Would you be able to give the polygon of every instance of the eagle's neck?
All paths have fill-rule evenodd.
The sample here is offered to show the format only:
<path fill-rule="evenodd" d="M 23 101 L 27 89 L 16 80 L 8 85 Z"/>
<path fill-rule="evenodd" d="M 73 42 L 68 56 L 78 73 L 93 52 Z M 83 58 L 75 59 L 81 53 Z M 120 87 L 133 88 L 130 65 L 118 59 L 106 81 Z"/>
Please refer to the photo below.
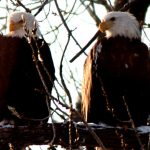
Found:
<path fill-rule="evenodd" d="M 20 30 L 13 31 L 9 32 L 8 36 L 14 37 L 18 37 L 21 38 L 25 37 L 26 33 L 25 31 L 20 29 Z"/>
<path fill-rule="evenodd" d="M 110 31 L 106 31 L 106 38 L 109 39 L 110 38 L 119 36 L 131 39 L 131 40 L 134 39 L 140 39 L 141 38 L 141 34 L 139 30 L 136 30 L 135 32 L 128 30 L 122 30 L 120 31 L 115 29 L 114 31 L 113 29 Z"/>
<path fill-rule="evenodd" d="M 22 38 L 28 36 L 34 37 L 33 36 L 35 35 L 33 35 L 31 30 L 28 30 L 29 34 L 28 32 L 28 35 L 26 31 L 22 29 L 20 29 L 13 31 L 9 32 L 7 36 L 16 37 Z M 40 35 L 40 32 L 37 31 L 35 36 L 38 37 L 40 37 L 41 33 Z"/>
<path fill-rule="evenodd" d="M 139 41 L 137 42 L 141 41 L 140 37 L 134 38 L 129 38 L 128 36 L 120 35 L 115 35 L 117 36 L 112 36 L 108 38 L 106 37 L 102 40 L 107 41 L 111 42 L 109 41 L 117 43 L 121 41 L 121 42 L 125 43 L 129 42 L 133 42 L 137 41 L 135 42 Z"/>

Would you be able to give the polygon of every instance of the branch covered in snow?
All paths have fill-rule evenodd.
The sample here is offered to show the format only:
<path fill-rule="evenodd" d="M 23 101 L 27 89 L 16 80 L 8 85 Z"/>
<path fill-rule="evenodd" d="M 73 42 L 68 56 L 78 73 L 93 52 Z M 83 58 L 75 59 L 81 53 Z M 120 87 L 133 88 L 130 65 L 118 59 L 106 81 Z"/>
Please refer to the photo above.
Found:
<path fill-rule="evenodd" d="M 0 147 L 2 148 L 7 146 L 5 145 L 10 145 L 10 143 L 17 149 L 28 146 L 29 145 L 46 145 L 50 144 L 51 140 L 53 138 L 54 134 L 52 128 L 52 124 L 48 124 L 47 126 L 40 126 L 34 127 L 20 126 L 16 127 L 6 126 L 0 127 Z M 112 147 L 115 149 L 120 149 L 125 147 L 128 149 L 134 148 L 137 149 L 138 147 L 138 141 L 136 138 L 135 132 L 133 129 L 129 129 L 118 127 L 113 127 L 103 124 L 98 124 L 88 123 L 88 124 L 95 132 L 102 141 L 106 148 L 107 147 Z M 98 146 L 97 142 L 94 139 L 85 125 L 81 122 L 77 123 L 73 123 L 72 130 L 72 141 L 73 147 L 86 146 Z M 69 146 L 69 123 L 67 122 L 65 123 L 56 123 L 54 124 L 56 137 L 53 143 L 51 143 L 53 145 L 60 145 L 66 148 L 67 147 Z M 142 142 L 143 146 L 147 145 L 150 131 L 150 127 L 146 126 L 142 126 L 137 128 L 137 133 Z"/>

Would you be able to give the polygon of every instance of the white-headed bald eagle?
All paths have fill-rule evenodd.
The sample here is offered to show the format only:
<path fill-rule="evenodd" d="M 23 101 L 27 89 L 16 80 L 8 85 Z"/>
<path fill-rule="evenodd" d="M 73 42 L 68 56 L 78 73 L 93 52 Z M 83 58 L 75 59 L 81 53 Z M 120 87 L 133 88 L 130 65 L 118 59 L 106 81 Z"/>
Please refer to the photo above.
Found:
<path fill-rule="evenodd" d="M 146 45 L 141 42 L 140 34 L 139 25 L 135 17 L 131 14 L 127 12 L 109 12 L 102 20 L 99 27 L 100 31 L 105 32 L 106 36 L 102 39 L 97 41 L 95 45 L 90 52 L 85 62 L 84 67 L 84 76 L 82 88 L 82 108 L 83 114 L 88 122 L 94 122 L 96 123 L 103 122 L 110 125 L 127 125 L 130 127 L 134 121 L 135 126 L 146 125 L 148 116 L 150 112 L 150 108 L 149 104 L 150 98 L 150 63 L 148 49 Z"/>
<path fill-rule="evenodd" d="M 6 122 L 2 120 L 12 120 L 12 118 L 18 123 L 32 122 L 39 123 L 43 121 L 47 122 L 49 114 L 47 99 L 47 93 L 43 85 L 43 80 L 50 94 L 51 92 L 55 78 L 55 70 L 50 50 L 48 44 L 44 40 L 44 39 L 40 37 L 40 31 L 38 25 L 38 23 L 33 15 L 29 13 L 23 12 L 15 12 L 10 15 L 9 20 L 9 33 L 5 36 L 0 36 L 0 58 L 1 56 L 0 65 L 1 71 L 0 75 L 4 78 L 0 78 L 0 83 L 2 83 L 0 87 L 0 122 Z M 21 118 L 18 118 L 18 116 L 13 114 L 8 108 L 14 108 Z M 30 41 L 27 41 L 26 35 L 30 37 Z M 39 68 L 37 70 L 36 64 Z M 42 81 L 40 75 L 41 73 L 42 77 Z M 40 56 L 41 59 L 39 59 L 39 54 Z M 39 74 L 39 70 L 40 70 L 40 74 Z"/>

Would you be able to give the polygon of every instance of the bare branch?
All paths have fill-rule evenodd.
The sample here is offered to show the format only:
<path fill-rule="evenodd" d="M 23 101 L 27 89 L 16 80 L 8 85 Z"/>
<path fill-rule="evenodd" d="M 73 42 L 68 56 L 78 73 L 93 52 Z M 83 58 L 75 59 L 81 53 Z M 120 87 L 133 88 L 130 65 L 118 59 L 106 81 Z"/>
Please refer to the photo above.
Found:
<path fill-rule="evenodd" d="M 73 35 L 66 22 L 62 14 L 61 13 L 60 9 L 58 5 L 57 0 L 54 0 L 57 10 L 64 25 L 68 33 L 73 39 L 75 42 L 79 47 L 79 48 L 83 49 L 82 48 L 76 39 Z"/>
<path fill-rule="evenodd" d="M 49 143 L 53 137 L 52 128 L 53 128 L 51 123 L 46 126 L 30 127 L 24 126 L 8 128 L 1 127 L 0 130 L 0 146 L 1 148 L 9 144 L 13 145 L 17 150 L 19 150 L 23 147 L 25 147 L 29 145 L 49 145 Z M 126 149 L 140 149 L 139 145 L 135 136 L 135 132 L 131 129 L 130 128 L 126 129 L 118 127 L 119 128 L 113 127 L 105 126 L 102 124 L 88 124 L 88 126 L 94 130 L 98 136 L 98 137 L 102 138 L 102 141 L 107 148 L 112 146 L 114 150 L 123 149 L 122 145 L 122 141 L 126 145 Z M 84 124 L 80 123 L 73 123 L 72 130 L 73 134 L 72 135 L 73 141 L 72 146 L 78 148 L 76 147 L 83 146 L 99 146 L 99 145 L 91 135 Z M 56 145 L 60 145 L 66 148 L 69 147 L 69 140 L 68 130 L 69 122 L 65 122 L 67 123 L 54 123 L 54 125 L 56 132 L 56 137 L 53 144 Z M 143 133 L 138 129 L 137 128 L 137 133 L 140 137 L 143 145 L 143 149 L 145 148 L 146 150 L 146 146 L 148 141 L 148 136 L 149 132 Z M 122 136 L 122 138 L 120 137 L 118 136 Z M 36 139 L 35 137 L 36 134 Z M 123 141 L 122 140 L 123 137 Z"/>
<path fill-rule="evenodd" d="M 16 0 L 17 4 L 25 9 L 25 11 L 31 13 L 31 10 L 29 8 L 25 7 L 25 6 L 23 3 L 22 4 L 20 0 Z"/>
<path fill-rule="evenodd" d="M 81 0 L 80 0 L 83 6 L 86 8 L 90 15 L 95 21 L 97 26 L 99 25 L 100 21 L 99 17 L 97 16 L 95 10 L 94 9 L 94 5 L 92 1 L 89 5 L 87 5 Z M 90 6 L 91 4 L 93 7 L 93 11 Z"/>
<path fill-rule="evenodd" d="M 104 37 L 104 34 L 102 33 L 98 30 L 96 33 L 89 42 L 85 45 L 83 49 L 74 56 L 70 61 L 71 62 L 72 62 L 84 52 L 92 43 L 93 42 L 95 41 L 98 36 L 100 39 Z"/>
<path fill-rule="evenodd" d="M 49 1 L 50 0 L 45 0 L 41 6 L 38 10 L 34 15 L 35 16 L 36 16 L 42 11 L 45 6 Z M 51 1 L 52 1 L 53 0 L 51 0 Z"/>

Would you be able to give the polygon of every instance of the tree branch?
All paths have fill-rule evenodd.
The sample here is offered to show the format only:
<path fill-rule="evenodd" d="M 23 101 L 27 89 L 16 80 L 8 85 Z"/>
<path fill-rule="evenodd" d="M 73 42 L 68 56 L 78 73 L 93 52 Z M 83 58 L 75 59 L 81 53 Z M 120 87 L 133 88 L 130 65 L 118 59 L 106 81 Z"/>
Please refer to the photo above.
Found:
<path fill-rule="evenodd" d="M 56 137 L 53 144 L 56 145 L 60 145 L 64 147 L 69 147 L 69 122 L 65 122 L 67 123 L 59 123 L 49 124 L 46 126 L 42 126 L 32 127 L 22 126 L 11 128 L 0 128 L 0 147 L 4 147 L 3 146 L 11 143 L 14 147 L 18 147 L 18 149 L 24 146 L 24 147 L 30 145 L 48 145 L 53 137 L 53 134 L 52 129 L 54 124 L 56 132 Z M 105 126 L 102 124 L 97 125 L 95 124 L 89 124 L 89 125 L 96 133 L 101 139 L 105 147 L 113 147 L 114 149 L 115 150 L 122 149 L 124 144 L 126 147 L 126 149 L 140 149 L 140 147 L 136 137 L 135 132 L 133 129 L 128 129 L 113 127 Z M 91 135 L 86 127 L 83 123 L 73 123 L 72 128 L 72 137 L 73 141 L 72 144 L 73 147 L 84 146 L 99 146 L 92 136 Z M 143 148 L 146 148 L 150 131 L 150 128 L 148 133 L 142 133 L 141 134 L 139 130 L 137 130 L 137 134 L 138 134 L 142 142 L 143 146 Z"/>
<path fill-rule="evenodd" d="M 97 38 L 99 37 L 100 39 L 104 37 L 104 34 L 102 33 L 98 30 L 88 43 L 82 48 L 82 50 L 77 53 L 70 61 L 71 63 L 85 51 L 96 39 Z"/>

